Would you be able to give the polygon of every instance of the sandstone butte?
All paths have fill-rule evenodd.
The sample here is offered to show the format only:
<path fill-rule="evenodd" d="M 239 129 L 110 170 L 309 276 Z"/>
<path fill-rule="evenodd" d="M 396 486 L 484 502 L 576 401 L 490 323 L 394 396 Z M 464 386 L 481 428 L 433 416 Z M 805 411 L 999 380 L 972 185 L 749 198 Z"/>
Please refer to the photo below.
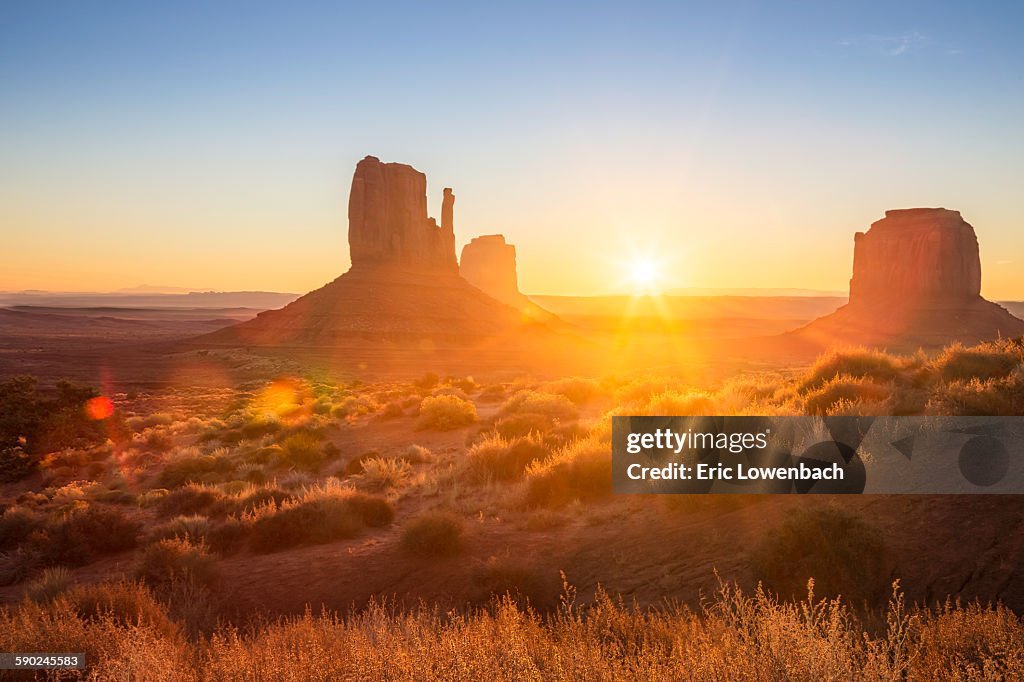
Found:
<path fill-rule="evenodd" d="M 507 243 L 503 235 L 496 234 L 476 237 L 463 247 L 459 262 L 459 272 L 468 282 L 496 299 L 513 307 L 527 318 L 546 323 L 555 328 L 564 327 L 564 323 L 551 313 L 532 302 L 529 298 L 519 291 L 518 282 L 515 246 Z"/>
<path fill-rule="evenodd" d="M 971 343 L 1024 334 L 1024 322 L 1010 314 L 1007 310 L 981 296 L 981 266 L 978 241 L 974 228 L 962 218 L 960 212 L 939 208 L 915 208 L 886 211 L 884 218 L 872 224 L 868 231 L 855 233 L 854 259 L 848 304 L 798 330 L 798 335 L 826 346 L 846 343 L 893 347 L 936 346 L 956 341 Z"/>
<path fill-rule="evenodd" d="M 471 346 L 485 339 L 509 339 L 527 332 L 547 332 L 545 323 L 481 291 L 460 276 L 455 251 L 454 224 L 454 193 L 447 187 L 443 194 L 440 227 L 427 213 L 426 176 L 409 165 L 383 162 L 369 155 L 358 163 L 352 181 L 348 210 L 351 268 L 332 282 L 300 298 L 281 309 L 262 312 L 254 319 L 199 338 L 200 342 L 212 345 L 307 347 L 327 348 L 350 342 L 385 342 L 414 346 L 425 341 L 441 345 Z"/>

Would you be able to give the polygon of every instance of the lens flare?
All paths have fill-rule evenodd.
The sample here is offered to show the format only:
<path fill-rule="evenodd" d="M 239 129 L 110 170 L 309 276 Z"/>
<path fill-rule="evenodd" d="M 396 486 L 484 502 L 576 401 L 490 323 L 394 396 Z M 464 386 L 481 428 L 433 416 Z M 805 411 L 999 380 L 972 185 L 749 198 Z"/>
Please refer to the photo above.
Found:
<path fill-rule="evenodd" d="M 114 406 L 111 400 L 105 396 L 98 396 L 88 400 L 85 405 L 85 410 L 86 414 L 90 419 L 98 421 L 107 419 L 114 413 Z"/>
<path fill-rule="evenodd" d="M 292 378 L 282 378 L 271 382 L 258 394 L 251 407 L 253 412 L 263 417 L 277 419 L 286 424 L 295 425 L 305 423 L 311 417 L 314 398 L 308 384 L 300 379 Z"/>

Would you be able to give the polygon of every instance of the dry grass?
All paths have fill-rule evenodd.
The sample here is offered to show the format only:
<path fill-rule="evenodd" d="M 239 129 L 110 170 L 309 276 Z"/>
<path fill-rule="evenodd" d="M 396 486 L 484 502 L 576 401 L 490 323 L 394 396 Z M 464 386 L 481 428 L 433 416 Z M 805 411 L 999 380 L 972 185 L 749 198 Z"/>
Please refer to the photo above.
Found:
<path fill-rule="evenodd" d="M 566 587 L 557 608 L 543 616 L 508 596 L 479 609 L 458 614 L 424 606 L 407 613 L 377 602 L 347 617 L 326 613 L 287 617 L 249 629 L 219 628 L 208 637 L 188 639 L 141 587 L 125 584 L 92 589 L 96 594 L 76 594 L 77 588 L 43 605 L 30 602 L 0 610 L 0 649 L 8 651 L 85 651 L 89 679 L 244 680 L 370 679 L 536 680 L 759 680 L 767 682 L 837 680 L 905 680 L 909 682 L 1020 679 L 1024 672 L 1024 626 L 1016 615 L 1002 607 L 948 604 L 933 608 L 908 608 L 897 590 L 880 616 L 864 622 L 840 600 L 819 600 L 810 592 L 803 602 L 780 602 L 760 590 L 748 595 L 726 583 L 696 611 L 672 604 L 655 609 L 636 609 L 600 591 L 588 605 L 578 604 L 574 588 Z M 535 579 L 527 572 L 500 570 L 500 581 L 532 587 Z"/>
<path fill-rule="evenodd" d="M 377 457 L 371 457 L 362 461 L 362 470 L 360 486 L 368 490 L 379 491 L 403 487 L 409 480 L 412 474 L 412 465 L 404 459 Z"/>
<path fill-rule="evenodd" d="M 531 507 L 558 507 L 577 500 L 585 502 L 607 497 L 611 494 L 611 443 L 593 434 L 585 439 L 578 440 L 560 449 L 544 460 L 531 464 L 527 470 L 526 504 Z"/>
<path fill-rule="evenodd" d="M 539 435 L 533 434 L 523 437 L 508 439 L 499 434 L 491 434 L 473 445 L 467 453 L 466 465 L 470 478 L 479 482 L 495 480 L 500 481 L 516 480 L 522 477 L 526 469 L 532 462 L 544 460 L 550 454 L 541 442 Z"/>

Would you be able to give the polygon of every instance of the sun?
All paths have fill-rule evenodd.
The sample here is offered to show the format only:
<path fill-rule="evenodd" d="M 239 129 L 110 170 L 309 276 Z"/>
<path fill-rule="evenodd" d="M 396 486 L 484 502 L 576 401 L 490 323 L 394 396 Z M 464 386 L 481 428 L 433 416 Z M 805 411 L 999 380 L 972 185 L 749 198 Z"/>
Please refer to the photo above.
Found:
<path fill-rule="evenodd" d="M 637 258 L 632 261 L 629 269 L 631 282 L 636 293 L 658 293 L 661 275 L 659 265 L 652 260 L 645 258 Z"/>

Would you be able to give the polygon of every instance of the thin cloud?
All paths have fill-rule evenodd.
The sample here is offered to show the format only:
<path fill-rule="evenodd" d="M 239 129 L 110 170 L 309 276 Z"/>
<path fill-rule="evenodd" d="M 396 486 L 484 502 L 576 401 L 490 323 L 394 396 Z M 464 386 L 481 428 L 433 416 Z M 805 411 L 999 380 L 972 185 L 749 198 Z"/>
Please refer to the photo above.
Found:
<path fill-rule="evenodd" d="M 886 56 L 896 57 L 916 51 L 926 46 L 930 43 L 929 37 L 916 29 L 902 33 L 889 35 L 868 35 L 846 38 L 840 41 L 840 46 L 867 49 Z"/>

